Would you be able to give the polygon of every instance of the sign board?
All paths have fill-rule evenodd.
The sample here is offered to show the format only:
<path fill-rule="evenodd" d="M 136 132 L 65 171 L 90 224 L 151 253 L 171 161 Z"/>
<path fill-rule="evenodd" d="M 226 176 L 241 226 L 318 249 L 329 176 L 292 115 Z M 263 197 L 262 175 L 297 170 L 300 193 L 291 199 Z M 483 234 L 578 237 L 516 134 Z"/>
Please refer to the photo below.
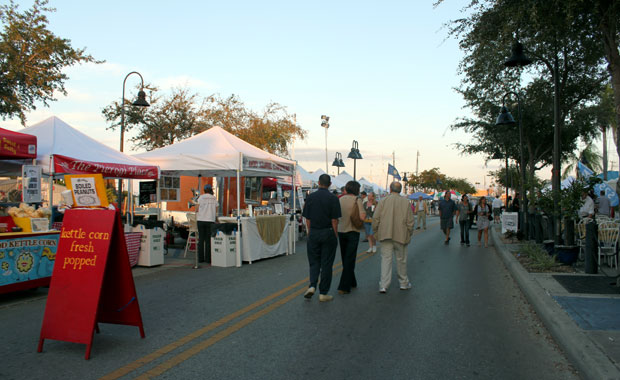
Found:
<path fill-rule="evenodd" d="M 42 201 L 41 192 L 41 167 L 37 166 L 29 165 L 23 165 L 22 170 L 22 184 L 23 190 L 22 194 L 23 202 L 28 203 L 38 203 Z"/>
<path fill-rule="evenodd" d="M 72 191 L 73 199 L 73 207 L 107 207 L 108 205 L 107 194 L 103 180 L 102 174 L 85 174 L 83 175 L 66 175 L 65 178 L 68 188 Z"/>
<path fill-rule="evenodd" d="M 85 358 L 89 359 L 94 332 L 98 327 L 98 323 L 110 323 L 139 326 L 141 336 L 144 337 L 143 325 L 128 257 L 124 234 L 118 210 L 104 210 L 72 209 L 66 211 L 61 232 L 41 330 L 38 352 L 42 351 L 44 340 L 49 339 L 86 344 L 87 348 Z"/>
<path fill-rule="evenodd" d="M 501 229 L 502 233 L 504 233 L 508 231 L 511 231 L 516 233 L 518 229 L 518 212 L 503 212 L 501 216 L 502 227 Z"/>
<path fill-rule="evenodd" d="M 151 203 L 157 203 L 157 181 L 143 181 L 139 183 L 139 205 L 143 205 Z"/>

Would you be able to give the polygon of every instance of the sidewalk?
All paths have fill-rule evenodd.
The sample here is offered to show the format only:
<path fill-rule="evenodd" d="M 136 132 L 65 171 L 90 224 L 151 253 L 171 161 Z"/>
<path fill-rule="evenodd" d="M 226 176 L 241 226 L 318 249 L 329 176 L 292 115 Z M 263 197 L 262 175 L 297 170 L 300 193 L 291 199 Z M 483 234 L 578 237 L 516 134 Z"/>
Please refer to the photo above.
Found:
<path fill-rule="evenodd" d="M 620 289 L 614 294 L 594 294 L 596 290 L 588 289 L 589 294 L 583 289 L 573 289 L 571 293 L 555 278 L 561 278 L 560 273 L 531 273 L 526 271 L 511 252 L 516 250 L 519 244 L 506 244 L 500 239 L 501 232 L 498 225 L 491 225 L 491 239 L 504 263 L 539 316 L 556 341 L 579 371 L 581 376 L 585 379 L 599 380 L 606 379 L 620 379 Z M 593 276 L 604 283 L 607 279 L 601 275 L 586 275 L 581 273 L 568 276 Z"/>

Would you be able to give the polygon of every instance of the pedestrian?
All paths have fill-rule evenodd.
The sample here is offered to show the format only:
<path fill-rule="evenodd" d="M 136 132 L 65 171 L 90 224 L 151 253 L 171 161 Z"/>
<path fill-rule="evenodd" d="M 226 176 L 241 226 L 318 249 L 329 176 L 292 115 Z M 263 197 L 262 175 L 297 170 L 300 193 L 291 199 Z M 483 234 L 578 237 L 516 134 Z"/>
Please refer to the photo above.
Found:
<path fill-rule="evenodd" d="M 360 185 L 357 181 L 349 181 L 346 185 L 346 195 L 339 199 L 340 207 L 342 216 L 339 218 L 338 229 L 338 234 L 340 246 L 342 265 L 342 273 L 338 288 L 340 294 L 349 294 L 352 288 L 357 288 L 357 283 L 354 271 L 355 267 L 358 246 L 360 238 L 360 231 L 363 227 L 363 223 L 359 228 L 354 225 L 353 219 L 356 212 L 358 221 L 363 221 L 366 217 L 362 200 L 358 197 Z"/>
<path fill-rule="evenodd" d="M 423 229 L 426 230 L 426 216 L 428 213 L 428 206 L 426 202 L 424 201 L 422 196 L 419 196 L 419 198 L 415 205 L 417 216 L 417 229 L 420 229 L 421 224 L 423 224 Z"/>
<path fill-rule="evenodd" d="M 446 191 L 444 195 L 444 199 L 440 201 L 438 206 L 440 219 L 440 226 L 441 230 L 445 233 L 445 239 L 444 244 L 449 244 L 450 238 L 450 231 L 453 227 L 453 218 L 456 212 L 457 207 L 455 202 L 451 199 L 451 195 L 450 191 Z"/>
<path fill-rule="evenodd" d="M 373 217 L 372 228 L 381 244 L 381 268 L 380 293 L 385 293 L 390 285 L 392 277 L 392 266 L 393 256 L 396 257 L 397 274 L 401 290 L 410 290 L 412 286 L 407 275 L 407 247 L 410 242 L 413 232 L 414 218 L 409 202 L 406 198 L 399 196 L 403 186 L 397 181 L 390 183 L 390 194 L 385 198 L 380 201 L 375 210 Z"/>
<path fill-rule="evenodd" d="M 364 223 L 365 232 L 369 243 L 369 247 L 367 253 L 377 253 L 376 240 L 372 226 L 372 220 L 375 209 L 377 205 L 376 196 L 374 192 L 370 192 L 367 197 L 367 201 L 363 203 L 366 216 Z"/>
<path fill-rule="evenodd" d="M 361 191 L 360 194 L 360 198 L 362 202 L 364 205 L 367 200 L 367 194 L 365 191 Z M 364 237 L 363 242 L 368 242 L 368 236 L 364 229 Z"/>
<path fill-rule="evenodd" d="M 585 189 L 582 193 L 582 199 L 583 203 L 581 207 L 578 212 L 579 217 L 586 218 L 584 217 L 592 218 L 594 215 L 594 202 Z"/>
<path fill-rule="evenodd" d="M 501 207 L 503 206 L 500 197 L 496 195 L 492 202 L 492 210 L 495 223 L 499 223 L 500 221 Z"/>
<path fill-rule="evenodd" d="M 319 302 L 332 301 L 333 296 L 327 294 L 331 286 L 333 265 L 338 239 L 338 219 L 342 216 L 338 197 L 328 191 L 331 184 L 331 179 L 329 175 L 323 173 L 319 178 L 319 189 L 307 197 L 302 214 L 305 219 L 308 233 L 307 252 L 310 277 L 310 285 L 304 295 L 307 299 L 311 298 L 315 293 L 320 275 L 321 280 L 319 285 Z"/>
<path fill-rule="evenodd" d="M 481 237 L 484 232 L 484 244 L 485 248 L 488 247 L 488 230 L 491 218 L 492 218 L 492 211 L 490 206 L 488 205 L 485 197 L 481 197 L 479 203 L 476 207 L 477 221 L 476 223 L 478 232 L 478 246 L 481 246 Z"/>
<path fill-rule="evenodd" d="M 196 208 L 196 215 L 198 234 L 198 242 L 197 253 L 199 262 L 204 262 L 211 263 L 211 241 L 212 229 L 216 220 L 216 213 L 218 205 L 218 201 L 214 195 L 212 185 L 206 184 L 204 187 L 204 194 L 198 198 Z"/>
<path fill-rule="evenodd" d="M 600 191 L 600 196 L 597 198 L 598 212 L 599 215 L 610 216 L 610 211 L 611 209 L 610 202 L 609 198 L 605 195 L 605 191 L 603 190 L 604 191 Z"/>
<path fill-rule="evenodd" d="M 461 245 L 466 245 L 468 248 L 470 245 L 469 233 L 470 225 L 470 217 L 473 212 L 473 209 L 467 195 L 463 195 L 461 201 L 458 205 L 456 217 L 459 223 L 460 229 L 460 241 Z"/>
<path fill-rule="evenodd" d="M 512 202 L 512 212 L 519 212 L 520 210 L 520 195 L 517 191 L 515 194 L 515 196 Z"/>

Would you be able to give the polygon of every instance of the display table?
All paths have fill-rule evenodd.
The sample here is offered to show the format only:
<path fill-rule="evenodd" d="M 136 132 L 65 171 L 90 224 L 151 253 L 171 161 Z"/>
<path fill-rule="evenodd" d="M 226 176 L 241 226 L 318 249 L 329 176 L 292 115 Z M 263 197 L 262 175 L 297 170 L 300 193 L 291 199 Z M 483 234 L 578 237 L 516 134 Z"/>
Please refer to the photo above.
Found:
<path fill-rule="evenodd" d="M 8 233 L 0 234 L 0 294 L 44 286 L 48 286 L 50 282 L 60 234 L 57 230 L 52 232 L 24 233 Z"/>
<path fill-rule="evenodd" d="M 287 223 L 287 216 L 277 215 L 270 215 L 268 216 L 259 216 L 255 218 L 241 218 L 242 231 L 241 238 L 242 244 L 241 248 L 242 254 L 242 260 L 250 263 L 257 260 L 289 253 L 289 223 Z"/>

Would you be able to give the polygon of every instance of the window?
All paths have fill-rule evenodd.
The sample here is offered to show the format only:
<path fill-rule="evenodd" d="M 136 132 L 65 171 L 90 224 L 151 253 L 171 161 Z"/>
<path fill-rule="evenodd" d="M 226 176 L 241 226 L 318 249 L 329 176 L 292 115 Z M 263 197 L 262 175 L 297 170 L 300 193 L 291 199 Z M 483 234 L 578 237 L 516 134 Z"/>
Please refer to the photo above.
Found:
<path fill-rule="evenodd" d="M 161 176 L 160 181 L 160 195 L 161 201 L 167 201 L 176 202 L 180 201 L 179 195 L 180 193 L 180 177 L 165 176 Z"/>

